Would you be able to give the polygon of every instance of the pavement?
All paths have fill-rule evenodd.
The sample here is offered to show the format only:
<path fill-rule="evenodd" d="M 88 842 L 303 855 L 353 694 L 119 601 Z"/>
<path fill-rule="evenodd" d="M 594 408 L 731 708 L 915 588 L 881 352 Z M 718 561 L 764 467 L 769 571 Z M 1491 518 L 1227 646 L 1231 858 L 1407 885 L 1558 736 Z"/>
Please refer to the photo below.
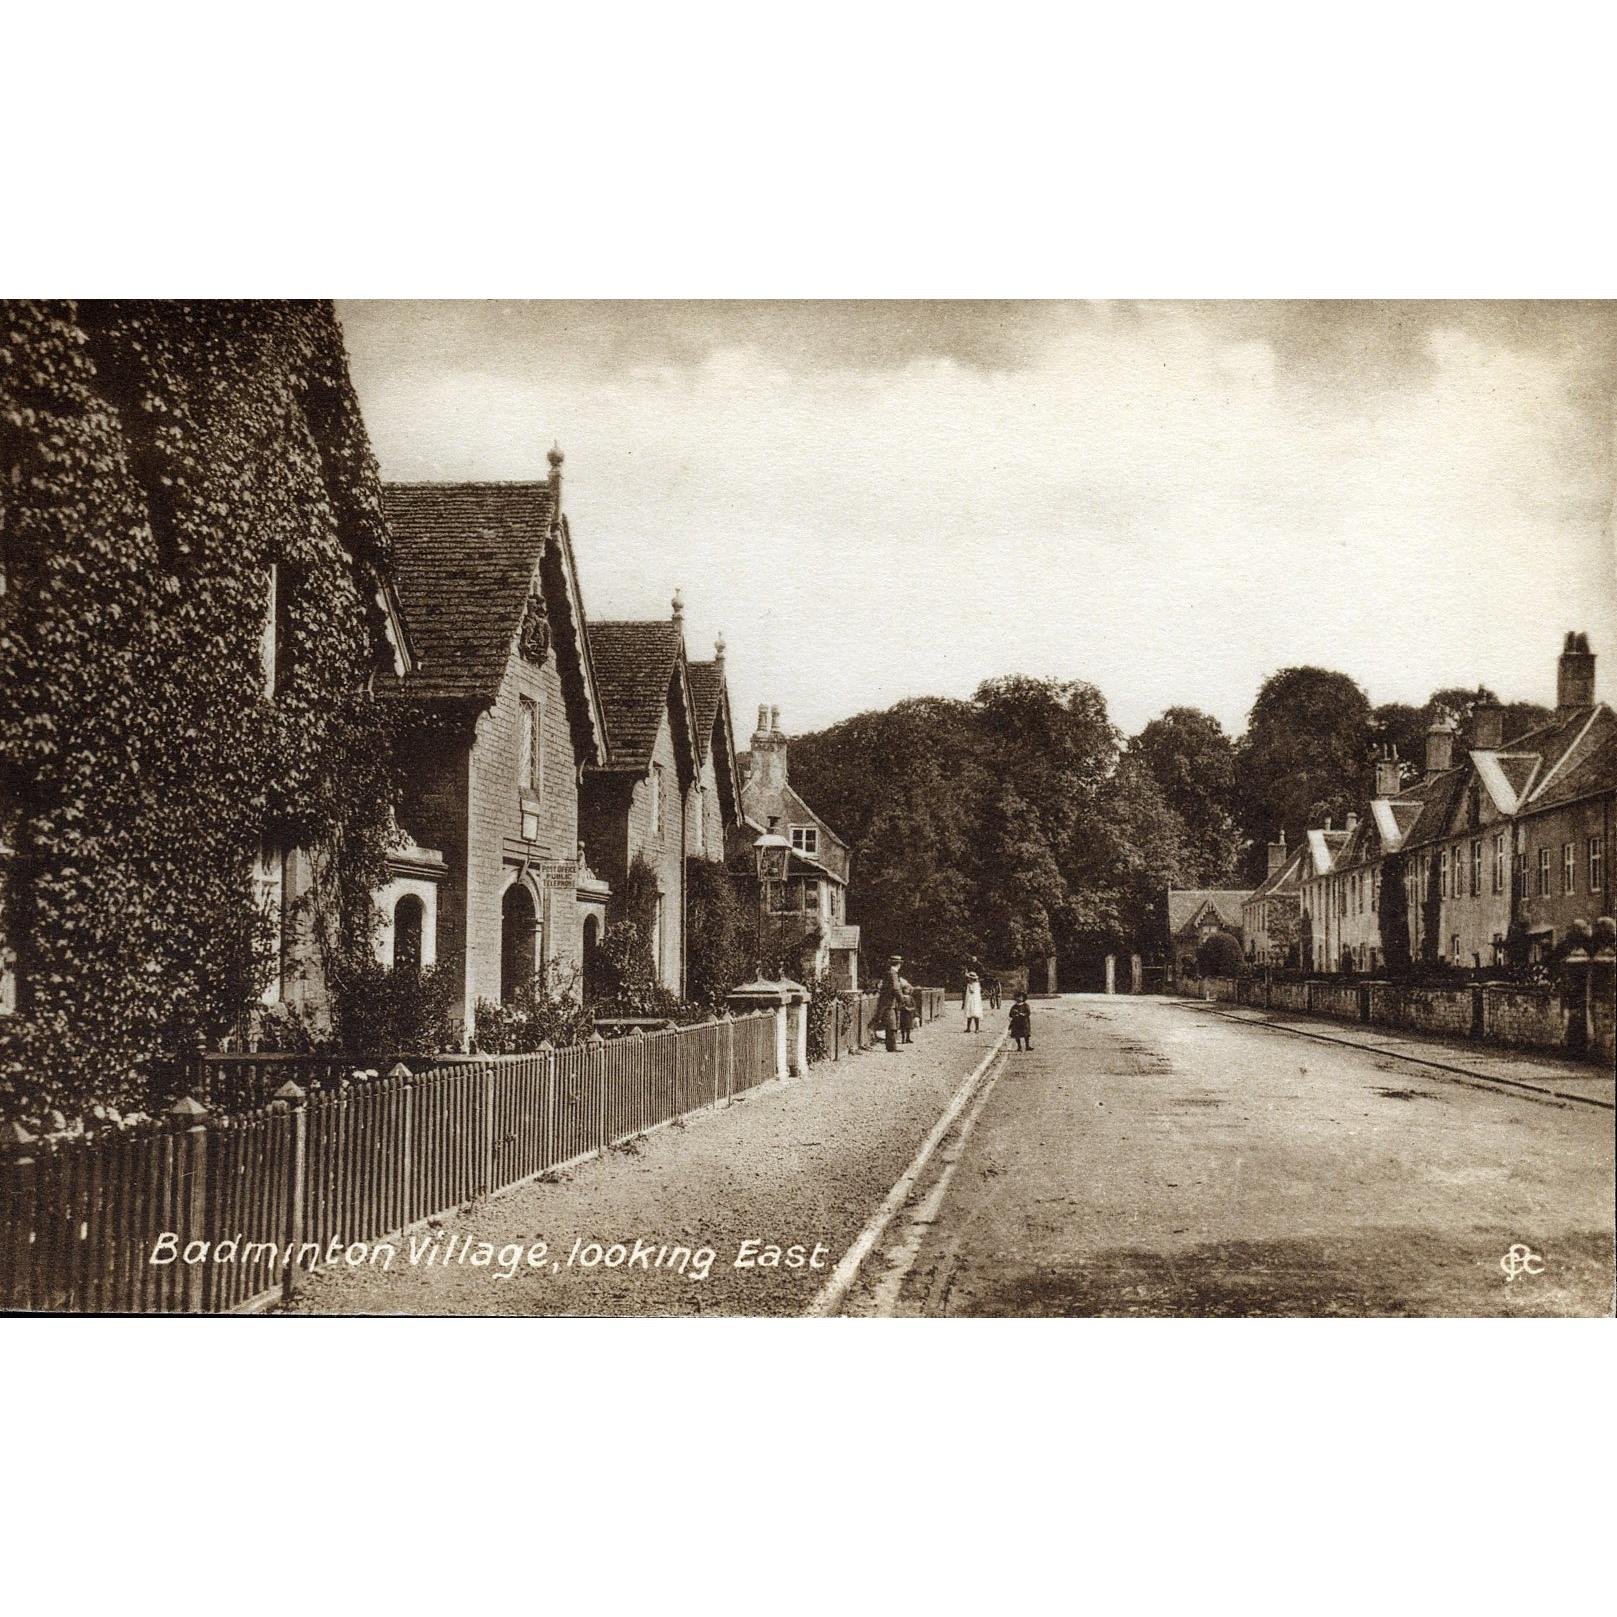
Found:
<path fill-rule="evenodd" d="M 956 1005 L 891 1056 L 881 1049 L 814 1066 L 800 1079 L 760 1086 L 719 1109 L 703 1111 L 588 1161 L 444 1216 L 396 1243 L 398 1254 L 389 1267 L 329 1268 L 309 1278 L 292 1307 L 295 1313 L 648 1316 L 801 1315 L 932 1129 L 957 1089 L 994 1043 L 998 1031 L 965 1034 Z M 510 1274 L 499 1253 L 520 1245 L 519 1266 Z M 477 1265 L 484 1242 L 493 1261 Z M 538 1268 L 528 1256 L 543 1243 Z"/>
<path fill-rule="evenodd" d="M 1614 1109 L 1614 1074 L 1595 1063 L 1577 1061 L 1548 1054 L 1400 1030 L 1394 1031 L 1316 1016 L 1303 1017 L 1215 1001 L 1178 1000 L 1179 1003 L 1298 1036 L 1347 1045 L 1422 1064 L 1488 1083 L 1610 1109 Z"/>
<path fill-rule="evenodd" d="M 1432 1065 L 1437 1046 L 1422 1040 L 1419 1061 L 1366 1041 L 1322 1040 L 1204 1004 L 1135 997 L 1068 996 L 1036 1010 L 1034 1051 L 1006 1056 L 991 1089 L 938 1158 L 947 1189 L 920 1187 L 909 1212 L 863 1267 L 845 1311 L 903 1315 L 1308 1316 L 1609 1316 L 1613 1307 L 1614 1116 L 1610 1110 L 1487 1082 Z"/>

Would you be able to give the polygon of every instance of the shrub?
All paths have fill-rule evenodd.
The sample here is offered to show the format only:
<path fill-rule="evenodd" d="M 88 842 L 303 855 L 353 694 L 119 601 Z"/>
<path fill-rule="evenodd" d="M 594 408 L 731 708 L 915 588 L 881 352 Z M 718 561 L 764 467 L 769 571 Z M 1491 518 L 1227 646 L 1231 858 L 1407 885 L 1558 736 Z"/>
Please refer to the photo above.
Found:
<path fill-rule="evenodd" d="M 450 1013 L 456 987 L 452 972 L 439 965 L 419 969 L 385 967 L 373 959 L 350 965 L 327 979 L 331 1000 L 333 1042 L 340 1051 L 359 1053 L 439 1053 L 458 1047 L 460 1030 Z"/>
<path fill-rule="evenodd" d="M 1231 933 L 1220 931 L 1210 935 L 1199 944 L 1197 951 L 1197 967 L 1200 976 L 1236 976 L 1241 974 L 1245 966 L 1239 942 Z"/>
<path fill-rule="evenodd" d="M 591 1012 L 579 1001 L 577 973 L 558 962 L 551 962 L 542 982 L 531 981 L 510 1000 L 502 1005 L 479 999 L 474 1011 L 473 1044 L 477 1052 L 491 1054 L 530 1054 L 546 1044 L 558 1049 L 583 1043 L 594 1032 Z"/>
<path fill-rule="evenodd" d="M 751 974 L 757 943 L 756 915 L 738 894 L 736 877 L 722 865 L 703 859 L 689 859 L 687 866 L 687 928 L 686 961 L 688 999 L 716 1014 L 723 1010 L 728 993 Z"/>

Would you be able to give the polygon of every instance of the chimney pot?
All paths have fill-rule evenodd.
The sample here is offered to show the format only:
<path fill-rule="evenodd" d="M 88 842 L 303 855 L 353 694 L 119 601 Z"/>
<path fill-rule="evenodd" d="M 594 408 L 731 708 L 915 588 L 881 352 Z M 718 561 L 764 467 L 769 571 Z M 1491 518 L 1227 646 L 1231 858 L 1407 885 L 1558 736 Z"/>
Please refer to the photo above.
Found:
<path fill-rule="evenodd" d="M 714 645 L 716 661 L 721 664 L 724 662 L 726 650 L 726 642 L 722 632 L 716 639 Z"/>
<path fill-rule="evenodd" d="M 760 733 L 767 732 L 769 728 L 769 710 L 767 704 L 759 704 L 757 728 Z"/>
<path fill-rule="evenodd" d="M 1392 747 L 1383 748 L 1383 754 L 1376 764 L 1376 796 L 1382 798 L 1397 796 L 1402 787 L 1401 770 L 1396 755 L 1396 749 Z"/>
<path fill-rule="evenodd" d="M 682 591 L 676 588 L 671 601 L 673 623 L 678 624 L 683 623 L 684 605 Z"/>
<path fill-rule="evenodd" d="M 1472 712 L 1472 744 L 1474 748 L 1485 750 L 1498 749 L 1503 743 L 1504 709 L 1492 704 L 1478 705 Z"/>
<path fill-rule="evenodd" d="M 1351 811 L 1347 814 L 1345 826 L 1346 831 L 1350 834 L 1356 829 L 1358 822 L 1358 816 L 1356 812 Z"/>
<path fill-rule="evenodd" d="M 770 709 L 770 730 L 778 732 L 780 729 L 780 709 L 778 705 L 773 705 Z"/>

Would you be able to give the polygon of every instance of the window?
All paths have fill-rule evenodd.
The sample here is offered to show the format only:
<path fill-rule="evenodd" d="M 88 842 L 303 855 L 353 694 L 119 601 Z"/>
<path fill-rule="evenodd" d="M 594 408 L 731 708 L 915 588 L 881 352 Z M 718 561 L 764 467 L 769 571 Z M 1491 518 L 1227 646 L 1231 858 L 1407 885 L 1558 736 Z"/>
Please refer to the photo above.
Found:
<path fill-rule="evenodd" d="M 791 826 L 790 831 L 790 842 L 794 851 L 811 856 L 818 856 L 818 828 L 813 826 Z"/>
<path fill-rule="evenodd" d="M 542 736 L 539 704 L 524 696 L 519 703 L 518 748 L 518 782 L 521 790 L 537 796 L 542 794 Z"/>
<path fill-rule="evenodd" d="M 656 901 L 653 922 L 652 951 L 654 967 L 660 980 L 663 972 L 664 952 L 664 940 L 666 909 L 665 896 L 659 892 Z"/>
<path fill-rule="evenodd" d="M 1461 942 L 1459 934 L 1454 934 L 1451 941 L 1451 955 L 1452 963 L 1456 966 L 1461 965 Z"/>
<path fill-rule="evenodd" d="M 658 840 L 662 840 L 665 833 L 665 797 L 662 764 L 653 763 L 650 775 L 650 801 L 652 836 Z"/>
<path fill-rule="evenodd" d="M 1603 835 L 1589 837 L 1587 847 L 1588 891 L 1593 894 L 1603 890 Z"/>
<path fill-rule="evenodd" d="M 707 850 L 706 818 L 707 787 L 699 784 L 696 795 L 695 804 L 696 823 L 694 840 L 696 852 L 704 856 Z"/>
<path fill-rule="evenodd" d="M 292 600 L 298 586 L 297 572 L 291 567 L 277 566 L 271 569 L 271 609 L 273 626 L 273 648 L 268 682 L 271 694 L 278 696 L 290 686 L 294 670 L 294 650 L 291 611 Z"/>
<path fill-rule="evenodd" d="M 1479 896 L 1482 890 L 1482 839 L 1473 839 L 1471 846 L 1470 894 L 1474 897 Z"/>
<path fill-rule="evenodd" d="M 1502 833 L 1495 837 L 1492 879 L 1492 890 L 1495 895 L 1502 894 L 1505 890 L 1506 868 L 1506 839 Z"/>
<path fill-rule="evenodd" d="M 1551 857 L 1549 848 L 1543 847 L 1538 850 L 1537 861 L 1537 895 L 1547 897 L 1551 892 Z"/>
<path fill-rule="evenodd" d="M 1576 867 L 1575 844 L 1572 840 L 1563 844 L 1562 855 L 1562 893 L 1568 895 L 1575 893 L 1575 875 Z"/>
<path fill-rule="evenodd" d="M 817 879 L 805 879 L 803 886 L 803 910 L 818 914 L 820 900 L 820 886 Z"/>
<path fill-rule="evenodd" d="M 1444 897 L 1451 897 L 1450 880 L 1450 857 L 1448 849 L 1443 849 L 1440 856 L 1440 894 Z"/>

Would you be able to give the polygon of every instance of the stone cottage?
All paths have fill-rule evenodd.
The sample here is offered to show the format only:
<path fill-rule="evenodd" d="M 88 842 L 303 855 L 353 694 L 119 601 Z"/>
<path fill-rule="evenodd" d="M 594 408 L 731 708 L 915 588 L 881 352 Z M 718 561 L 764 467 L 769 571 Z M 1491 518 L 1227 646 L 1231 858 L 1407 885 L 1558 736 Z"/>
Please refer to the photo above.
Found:
<path fill-rule="evenodd" d="M 649 866 L 656 883 L 649 942 L 658 980 L 674 994 L 685 991 L 686 860 L 696 839 L 707 836 L 705 813 L 698 832 L 691 800 L 699 795 L 702 769 L 697 716 L 684 646 L 682 599 L 676 592 L 671 619 L 660 621 L 609 621 L 592 623 L 587 630 L 610 742 L 608 756 L 591 762 L 584 771 L 580 815 L 583 841 L 591 864 L 622 898 L 630 867 L 639 859 Z"/>
<path fill-rule="evenodd" d="M 1197 951 L 1203 940 L 1220 931 L 1229 933 L 1239 945 L 1244 944 L 1243 906 L 1251 895 L 1250 890 L 1180 890 L 1169 888 L 1166 895 L 1166 916 L 1169 968 L 1176 982 L 1198 976 Z"/>
<path fill-rule="evenodd" d="M 738 872 L 755 873 L 753 843 L 758 836 L 772 830 L 790 841 L 787 879 L 771 883 L 763 896 L 762 914 L 766 922 L 765 954 L 779 956 L 786 967 L 806 976 L 824 973 L 840 988 L 858 988 L 860 928 L 847 922 L 847 892 L 851 871 L 851 848 L 793 789 L 788 778 L 788 739 L 780 727 L 780 708 L 759 705 L 757 726 L 744 759 L 743 819 L 730 838 L 730 864 Z"/>
<path fill-rule="evenodd" d="M 562 453 L 553 448 L 547 481 L 385 484 L 399 598 L 417 659 L 412 672 L 386 683 L 387 694 L 403 705 L 401 829 L 408 839 L 381 894 L 383 960 L 447 966 L 455 976 L 455 1012 L 470 1030 L 478 1002 L 507 1000 L 536 975 L 565 985 L 582 967 L 588 943 L 604 923 L 607 889 L 579 857 L 579 772 L 606 757 L 607 734 L 584 621 L 568 521 L 562 509 Z"/>

